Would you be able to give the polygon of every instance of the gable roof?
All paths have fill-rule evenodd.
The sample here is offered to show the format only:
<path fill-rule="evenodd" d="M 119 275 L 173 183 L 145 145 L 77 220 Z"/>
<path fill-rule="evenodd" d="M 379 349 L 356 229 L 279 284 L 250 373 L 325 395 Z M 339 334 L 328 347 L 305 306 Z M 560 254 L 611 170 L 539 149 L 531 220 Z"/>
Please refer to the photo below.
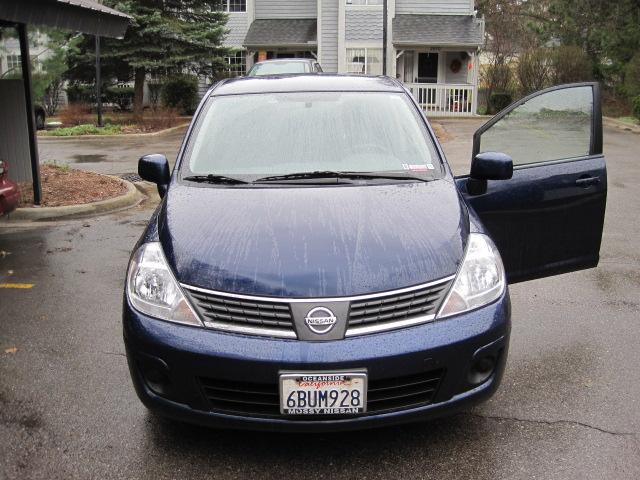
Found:
<path fill-rule="evenodd" d="M 289 46 L 296 47 L 317 46 L 317 19 L 258 19 L 253 21 L 248 31 L 243 44 L 246 48 L 270 46 Z"/>
<path fill-rule="evenodd" d="M 27 24 L 40 25 L 103 36 L 119 38 L 123 36 L 131 20 L 130 16 L 101 4 L 94 0 L 0 0 L 0 20 Z"/>
<path fill-rule="evenodd" d="M 399 45 L 462 46 L 482 46 L 484 39 L 484 28 L 483 21 L 469 15 L 397 15 L 393 20 L 393 44 Z"/>

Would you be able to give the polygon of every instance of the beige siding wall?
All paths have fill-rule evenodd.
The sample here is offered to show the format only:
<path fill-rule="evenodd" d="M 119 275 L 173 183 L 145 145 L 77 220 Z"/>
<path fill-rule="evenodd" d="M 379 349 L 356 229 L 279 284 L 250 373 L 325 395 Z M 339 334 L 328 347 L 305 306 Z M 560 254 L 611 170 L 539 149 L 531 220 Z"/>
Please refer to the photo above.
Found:
<path fill-rule="evenodd" d="M 243 48 L 242 45 L 249 27 L 248 13 L 244 12 L 245 13 L 229 13 L 228 15 L 227 28 L 230 30 L 224 42 L 224 46 L 232 48 Z"/>
<path fill-rule="evenodd" d="M 334 73 L 338 71 L 338 28 L 339 2 L 345 0 L 321 0 L 321 16 L 320 20 L 321 26 L 320 38 L 321 46 L 320 50 L 321 54 L 320 62 L 324 71 Z"/>
<path fill-rule="evenodd" d="M 317 4 L 316 0 L 256 0 L 255 7 L 255 17 L 259 19 L 280 18 L 317 18 Z"/>
<path fill-rule="evenodd" d="M 382 10 L 378 9 L 362 8 L 354 7 L 346 9 L 345 16 L 346 29 L 345 36 L 346 41 L 382 41 Z"/>

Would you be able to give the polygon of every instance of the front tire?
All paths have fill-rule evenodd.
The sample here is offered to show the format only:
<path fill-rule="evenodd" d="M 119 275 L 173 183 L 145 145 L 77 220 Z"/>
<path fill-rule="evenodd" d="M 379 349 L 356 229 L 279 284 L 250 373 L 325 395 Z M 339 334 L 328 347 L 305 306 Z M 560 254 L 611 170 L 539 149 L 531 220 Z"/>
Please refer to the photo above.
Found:
<path fill-rule="evenodd" d="M 35 119 L 36 127 L 37 130 L 43 130 L 45 127 L 45 118 L 43 114 L 41 113 L 36 113 Z"/>

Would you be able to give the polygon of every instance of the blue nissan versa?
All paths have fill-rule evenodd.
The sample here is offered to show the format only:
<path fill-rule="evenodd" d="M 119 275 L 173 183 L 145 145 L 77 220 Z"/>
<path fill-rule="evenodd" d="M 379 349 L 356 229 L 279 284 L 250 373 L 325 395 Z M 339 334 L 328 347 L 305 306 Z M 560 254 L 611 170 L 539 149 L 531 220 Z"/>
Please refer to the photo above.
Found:
<path fill-rule="evenodd" d="M 168 417 L 211 426 L 289 431 L 356 429 L 424 419 L 452 412 L 489 397 L 498 388 L 506 361 L 510 329 L 508 284 L 597 266 L 606 204 L 606 175 L 598 84 L 564 85 L 533 94 L 507 108 L 475 133 L 470 175 L 455 178 L 420 106 L 397 80 L 384 77 L 309 75 L 229 80 L 214 85 L 200 105 L 180 151 L 172 175 L 164 155 L 148 155 L 139 160 L 139 174 L 156 183 L 163 199 L 131 257 L 125 288 L 123 322 L 128 363 L 137 394 L 147 407 Z M 445 93 L 427 101 L 446 102 Z"/>

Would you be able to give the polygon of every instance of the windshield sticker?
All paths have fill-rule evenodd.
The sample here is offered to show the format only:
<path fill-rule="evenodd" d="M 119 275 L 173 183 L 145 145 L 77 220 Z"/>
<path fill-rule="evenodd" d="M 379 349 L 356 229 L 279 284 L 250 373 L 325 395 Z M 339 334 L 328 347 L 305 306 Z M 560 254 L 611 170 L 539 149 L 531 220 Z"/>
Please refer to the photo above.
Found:
<path fill-rule="evenodd" d="M 402 164 L 402 168 L 405 170 L 416 171 L 424 171 L 433 170 L 435 169 L 434 165 L 429 163 L 430 164 L 419 164 L 415 165 L 409 164 Z"/>

